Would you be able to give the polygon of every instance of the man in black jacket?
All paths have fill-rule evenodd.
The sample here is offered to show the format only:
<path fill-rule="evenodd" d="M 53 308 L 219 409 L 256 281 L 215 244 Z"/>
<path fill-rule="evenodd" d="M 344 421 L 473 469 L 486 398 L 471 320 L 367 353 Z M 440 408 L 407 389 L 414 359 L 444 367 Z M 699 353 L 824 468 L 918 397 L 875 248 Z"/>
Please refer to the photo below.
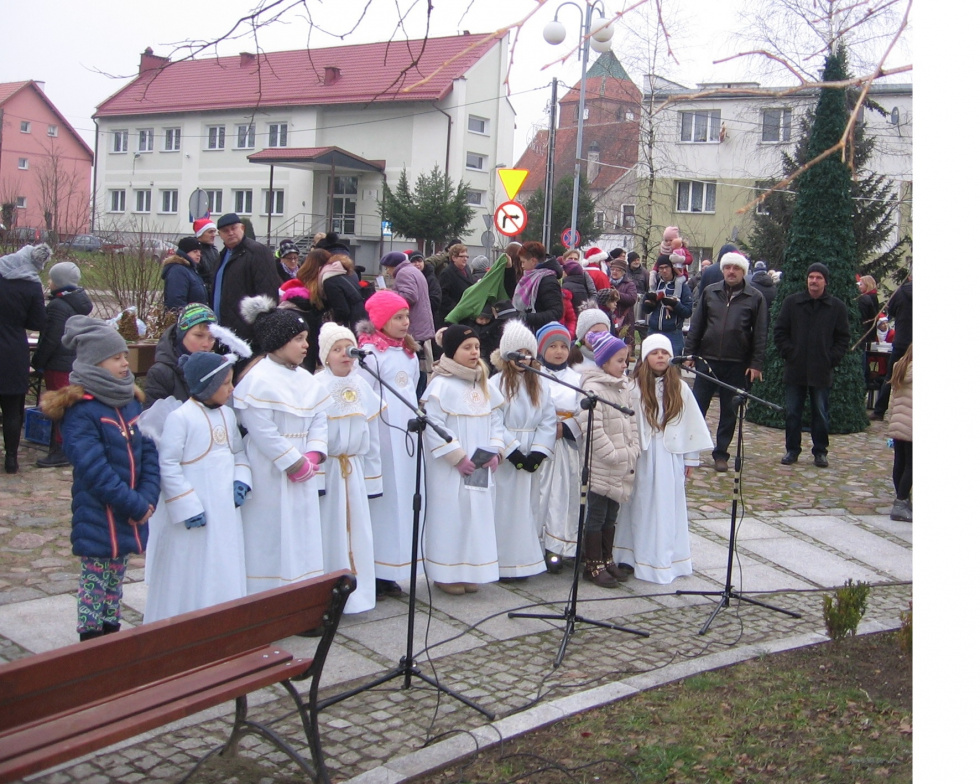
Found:
<path fill-rule="evenodd" d="M 267 247 L 245 236 L 245 228 L 237 214 L 231 213 L 220 217 L 216 225 L 224 246 L 214 273 L 214 288 L 212 296 L 212 308 L 217 316 L 220 324 L 229 328 L 257 349 L 253 325 L 246 323 L 239 310 L 241 300 L 247 297 L 265 294 L 277 302 L 280 281 L 276 269 L 276 261 L 272 251 Z"/>
<path fill-rule="evenodd" d="M 774 343 L 785 363 L 784 368 L 786 432 L 785 437 L 786 452 L 780 462 L 785 465 L 795 464 L 801 451 L 802 414 L 805 400 L 809 394 L 811 408 L 811 434 L 814 466 L 828 467 L 827 453 L 829 445 L 829 397 L 834 368 L 840 363 L 846 352 L 850 333 L 846 305 L 826 291 L 829 275 L 828 267 L 820 263 L 814 263 L 807 269 L 807 290 L 790 295 L 784 300 L 774 325 Z"/>
<path fill-rule="evenodd" d="M 693 315 L 684 348 L 684 354 L 699 355 L 698 370 L 708 372 L 708 365 L 718 380 L 737 388 L 747 388 L 752 381 L 761 379 L 768 325 L 766 303 L 758 290 L 747 284 L 748 260 L 734 250 L 721 257 L 719 263 L 723 277 L 722 281 L 707 286 Z M 693 392 L 703 416 L 707 411 L 714 393 L 718 389 L 720 405 L 716 444 L 713 454 L 715 471 L 728 471 L 729 447 L 733 436 L 736 422 L 732 391 L 718 386 L 708 379 L 696 376 Z"/>

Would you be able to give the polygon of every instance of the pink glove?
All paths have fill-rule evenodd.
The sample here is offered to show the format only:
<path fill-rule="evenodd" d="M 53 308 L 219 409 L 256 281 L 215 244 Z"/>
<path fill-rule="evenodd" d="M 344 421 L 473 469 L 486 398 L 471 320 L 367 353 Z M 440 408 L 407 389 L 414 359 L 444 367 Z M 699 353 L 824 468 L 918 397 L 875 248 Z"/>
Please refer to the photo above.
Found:
<path fill-rule="evenodd" d="M 312 463 L 316 466 L 320 465 L 321 459 L 321 453 L 316 451 L 304 452 L 304 456 Z"/>
<path fill-rule="evenodd" d="M 465 457 L 455 465 L 455 469 L 463 476 L 469 476 L 475 471 L 476 467 L 472 460 L 468 457 Z"/>
<path fill-rule="evenodd" d="M 500 463 L 499 455 L 494 455 L 485 465 L 489 468 L 491 472 L 495 472 L 498 467 Z"/>
<path fill-rule="evenodd" d="M 316 464 L 312 463 L 308 458 L 304 457 L 304 464 L 296 471 L 287 475 L 288 480 L 295 483 L 304 482 L 312 478 L 316 475 Z"/>

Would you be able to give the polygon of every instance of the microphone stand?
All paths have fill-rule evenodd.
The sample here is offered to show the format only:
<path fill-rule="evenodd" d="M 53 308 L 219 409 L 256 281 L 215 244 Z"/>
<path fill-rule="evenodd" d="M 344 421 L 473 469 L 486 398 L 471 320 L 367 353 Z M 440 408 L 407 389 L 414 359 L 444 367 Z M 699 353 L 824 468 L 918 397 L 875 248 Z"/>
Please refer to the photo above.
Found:
<path fill-rule="evenodd" d="M 737 418 L 738 422 L 733 481 L 733 485 L 725 588 L 720 591 L 693 591 L 677 590 L 675 595 L 688 595 L 719 596 L 719 602 L 697 634 L 704 635 L 722 608 L 729 607 L 731 598 L 796 618 L 801 618 L 800 614 L 750 598 L 735 590 L 732 583 L 733 561 L 735 549 L 737 511 L 741 498 L 741 478 L 744 416 L 747 402 L 750 399 L 777 411 L 783 411 L 782 407 L 751 394 L 746 390 L 728 384 L 717 379 L 706 360 L 698 356 L 708 369 L 709 373 L 692 368 L 685 369 L 735 393 L 732 405 L 737 407 Z"/>
<path fill-rule="evenodd" d="M 574 632 L 576 623 L 583 623 L 598 627 L 612 629 L 644 637 L 651 636 L 647 632 L 596 620 L 588 619 L 578 614 L 577 607 L 579 581 L 582 570 L 582 549 L 587 503 L 587 495 L 590 484 L 590 464 L 594 419 L 594 409 L 599 402 L 608 405 L 630 416 L 634 414 L 633 410 L 600 397 L 593 393 L 561 380 L 550 374 L 534 368 L 522 361 L 510 360 L 526 371 L 529 371 L 582 394 L 584 398 L 580 403 L 581 407 L 588 411 L 588 418 L 582 468 L 579 512 L 572 589 L 563 612 L 559 614 L 539 614 L 512 612 L 508 613 L 508 618 L 526 618 L 565 621 L 565 630 L 553 664 L 554 669 L 561 665 L 571 636 Z"/>
<path fill-rule="evenodd" d="M 410 584 L 406 652 L 396 668 L 364 685 L 324 699 L 317 704 L 318 711 L 398 678 L 404 677 L 402 688 L 406 690 L 411 689 L 413 676 L 422 680 L 441 692 L 459 701 L 480 713 L 490 720 L 494 719 L 495 714 L 485 709 L 422 672 L 414 660 L 414 628 L 417 591 L 417 568 L 420 532 L 422 459 L 423 451 L 423 430 L 430 425 L 448 444 L 453 436 L 427 417 L 423 410 L 408 400 L 376 371 L 368 367 L 365 356 L 357 356 L 360 366 L 414 413 L 415 418 L 408 423 L 408 431 L 416 434 L 416 468 L 413 501 L 413 519 Z"/>

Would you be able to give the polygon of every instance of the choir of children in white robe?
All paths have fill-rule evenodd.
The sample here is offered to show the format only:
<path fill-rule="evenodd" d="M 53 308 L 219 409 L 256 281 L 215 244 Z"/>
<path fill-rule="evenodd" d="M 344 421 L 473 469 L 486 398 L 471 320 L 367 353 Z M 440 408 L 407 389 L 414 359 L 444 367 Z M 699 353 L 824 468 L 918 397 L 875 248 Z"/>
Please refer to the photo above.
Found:
<path fill-rule="evenodd" d="M 357 578 L 357 588 L 349 597 L 344 613 L 359 613 L 375 607 L 375 550 L 369 499 L 381 496 L 383 491 L 379 428 L 379 421 L 385 406 L 363 376 L 355 371 L 355 360 L 347 354 L 346 349 L 355 347 L 355 337 L 349 329 L 328 321 L 319 332 L 319 353 L 323 368 L 314 378 L 327 400 L 326 414 L 328 422 L 327 457 L 320 467 L 324 474 L 325 493 L 320 499 L 320 516 L 323 545 L 324 572 L 349 569 Z"/>
<path fill-rule="evenodd" d="M 522 362 L 531 363 L 537 352 L 537 343 L 533 334 L 519 319 L 506 322 L 498 349 L 493 352 L 491 362 L 501 371 L 490 379 L 490 387 L 498 390 L 503 398 L 502 419 L 505 460 L 495 478 L 494 515 L 497 545 L 498 568 L 501 580 L 525 578 L 545 570 L 541 538 L 540 506 L 535 501 L 542 497 L 541 467 L 554 456 L 557 415 L 548 388 L 537 374 L 523 370 L 506 356 L 516 353 L 523 357 Z"/>
<path fill-rule="evenodd" d="M 452 325 L 441 333 L 444 355 L 434 367 L 433 374 L 422 400 L 427 417 L 451 436 L 449 443 L 431 426 L 424 431 L 425 453 L 426 508 L 422 554 L 427 575 L 442 592 L 458 595 L 478 591 L 478 584 L 496 581 L 499 577 L 494 518 L 494 477 L 504 445 L 502 418 L 503 397 L 495 386 L 489 385 L 487 369 L 481 360 L 479 340 L 471 327 Z M 486 485 L 467 484 L 466 477 L 472 478 L 477 468 L 473 458 L 478 449 L 488 452 Z"/>
<path fill-rule="evenodd" d="M 635 371 L 634 407 L 639 428 L 639 453 L 633 494 L 623 507 L 615 536 L 614 559 L 633 565 L 636 578 L 659 584 L 668 584 L 678 577 L 693 574 L 689 535 L 685 483 L 700 462 L 699 451 L 712 448 L 712 438 L 689 387 L 681 380 L 678 368 L 668 363 L 673 354 L 670 342 L 663 334 L 653 334 L 644 339 L 641 348 L 641 360 Z"/>

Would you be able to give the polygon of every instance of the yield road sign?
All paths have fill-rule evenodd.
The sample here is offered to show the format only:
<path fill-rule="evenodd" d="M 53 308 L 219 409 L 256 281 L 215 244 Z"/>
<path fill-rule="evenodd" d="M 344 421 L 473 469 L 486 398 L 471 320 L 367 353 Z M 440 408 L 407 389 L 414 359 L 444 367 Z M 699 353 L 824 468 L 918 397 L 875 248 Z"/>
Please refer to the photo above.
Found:
<path fill-rule="evenodd" d="M 508 169 L 498 169 L 498 175 L 510 200 L 514 200 L 529 172 L 525 169 Z"/>
<path fill-rule="evenodd" d="M 515 201 L 507 201 L 497 207 L 494 214 L 494 223 L 498 231 L 502 234 L 513 237 L 521 233 L 526 227 L 528 220 L 528 216 L 524 206 Z"/>

